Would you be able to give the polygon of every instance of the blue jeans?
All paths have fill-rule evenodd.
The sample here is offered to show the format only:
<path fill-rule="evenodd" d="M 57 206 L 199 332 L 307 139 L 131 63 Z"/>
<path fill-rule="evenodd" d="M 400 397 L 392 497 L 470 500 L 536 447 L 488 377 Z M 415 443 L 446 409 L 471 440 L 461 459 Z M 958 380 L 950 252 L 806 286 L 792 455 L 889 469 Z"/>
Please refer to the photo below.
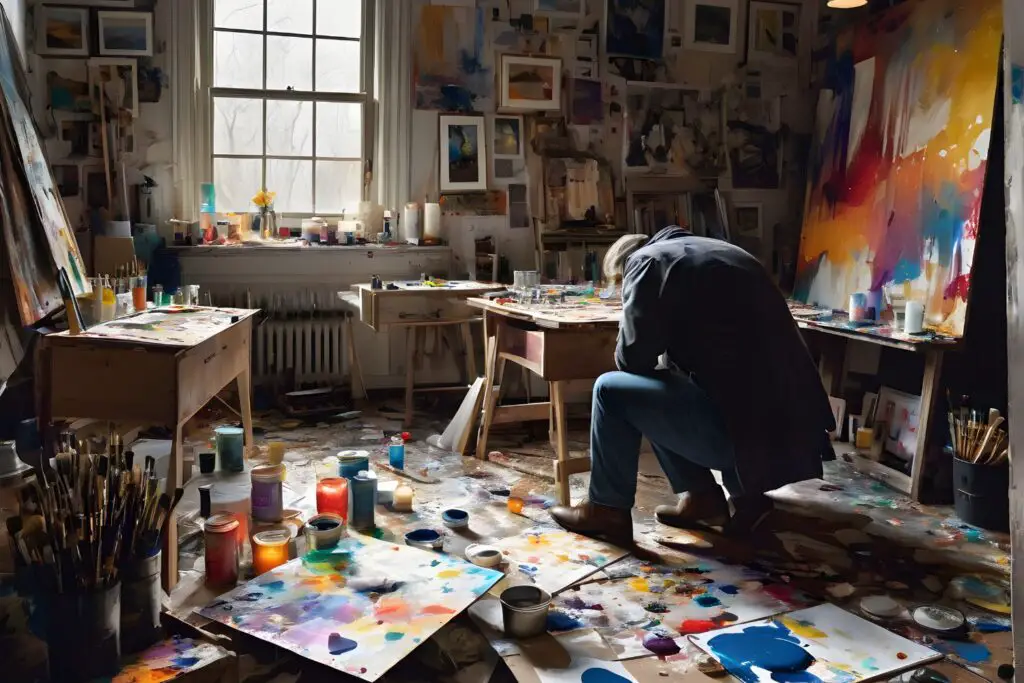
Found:
<path fill-rule="evenodd" d="M 592 470 L 589 493 L 590 501 L 609 507 L 629 509 L 634 505 L 642 435 L 648 439 L 674 492 L 702 493 L 718 487 L 710 469 L 720 470 L 727 490 L 734 496 L 742 492 L 735 471 L 734 450 L 722 417 L 705 392 L 686 375 L 665 370 L 648 375 L 638 375 L 617 371 L 604 374 L 596 381 L 593 391 L 591 441 Z"/>

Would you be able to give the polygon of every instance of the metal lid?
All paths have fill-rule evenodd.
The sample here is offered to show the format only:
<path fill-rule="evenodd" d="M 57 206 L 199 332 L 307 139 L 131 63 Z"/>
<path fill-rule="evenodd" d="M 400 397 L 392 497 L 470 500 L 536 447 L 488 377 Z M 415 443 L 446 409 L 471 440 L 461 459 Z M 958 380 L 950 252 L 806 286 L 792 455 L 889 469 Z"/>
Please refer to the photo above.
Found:
<path fill-rule="evenodd" d="M 261 466 L 253 468 L 251 472 L 251 478 L 254 482 L 257 481 L 264 483 L 270 483 L 283 481 L 285 469 L 282 464 L 274 465 Z"/>
<path fill-rule="evenodd" d="M 239 520 L 229 513 L 219 513 L 207 519 L 204 525 L 204 531 L 212 533 L 226 533 L 234 531 L 239 527 Z"/>
<path fill-rule="evenodd" d="M 267 546 L 279 546 L 288 543 L 291 539 L 291 532 L 281 529 L 274 529 L 257 533 L 253 536 L 252 541 L 257 544 Z"/>

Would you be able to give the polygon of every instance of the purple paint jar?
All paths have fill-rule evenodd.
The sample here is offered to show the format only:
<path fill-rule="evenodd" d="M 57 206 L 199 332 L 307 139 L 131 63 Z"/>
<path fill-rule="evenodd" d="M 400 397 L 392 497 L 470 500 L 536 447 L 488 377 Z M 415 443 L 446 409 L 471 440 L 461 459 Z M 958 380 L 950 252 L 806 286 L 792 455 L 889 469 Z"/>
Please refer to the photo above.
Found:
<path fill-rule="evenodd" d="M 280 522 L 283 518 L 283 489 L 284 465 L 254 467 L 251 473 L 251 510 L 253 519 L 262 522 Z"/>

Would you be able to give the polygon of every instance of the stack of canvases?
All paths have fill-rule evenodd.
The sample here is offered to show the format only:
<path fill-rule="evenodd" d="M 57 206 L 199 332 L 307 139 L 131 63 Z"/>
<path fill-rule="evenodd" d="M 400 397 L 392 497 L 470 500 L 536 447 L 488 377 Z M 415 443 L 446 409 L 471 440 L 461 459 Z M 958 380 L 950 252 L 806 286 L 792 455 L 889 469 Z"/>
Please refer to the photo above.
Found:
<path fill-rule="evenodd" d="M 0 226 L 3 232 L 3 245 L 11 276 L 0 283 L 0 308 L 6 337 L 0 345 L 0 376 L 7 378 L 24 354 L 17 342 L 17 330 L 22 326 L 31 326 L 60 308 L 62 300 L 58 287 L 58 275 L 63 269 L 67 274 L 72 293 L 78 295 L 90 291 L 82 258 L 28 107 L 29 97 L 25 72 L 9 19 L 2 13 L 3 30 L 0 36 L 0 125 Z M 19 314 L 16 321 L 13 311 L 15 305 Z"/>

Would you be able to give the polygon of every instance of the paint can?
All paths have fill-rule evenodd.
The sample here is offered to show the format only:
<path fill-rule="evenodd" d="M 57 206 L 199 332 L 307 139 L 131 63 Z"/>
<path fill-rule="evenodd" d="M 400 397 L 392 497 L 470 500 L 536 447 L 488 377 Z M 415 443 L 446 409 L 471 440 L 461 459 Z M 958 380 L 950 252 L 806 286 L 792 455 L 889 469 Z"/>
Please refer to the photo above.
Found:
<path fill-rule="evenodd" d="M 206 585 L 214 587 L 223 587 L 235 585 L 238 580 L 239 566 L 239 544 L 238 535 L 239 521 L 230 513 L 221 513 L 208 518 L 204 525 L 204 530 L 206 573 Z"/>
<path fill-rule="evenodd" d="M 386 481 L 378 481 L 377 496 L 377 504 L 382 505 L 392 505 L 394 500 L 394 494 L 398 486 L 398 482 L 393 480 L 388 480 Z"/>
<path fill-rule="evenodd" d="M 244 472 L 244 430 L 240 428 L 224 426 L 215 429 L 216 446 L 221 470 L 228 472 Z"/>
<path fill-rule="evenodd" d="M 954 636 L 967 634 L 967 620 L 963 613 L 954 608 L 936 604 L 927 604 L 915 608 L 911 615 L 915 623 L 919 626 L 934 633 L 945 636 Z"/>
<path fill-rule="evenodd" d="M 321 513 L 311 518 L 307 523 L 304 528 L 308 551 L 321 550 L 335 547 L 344 534 L 345 524 L 344 519 L 339 515 L 331 513 Z"/>
<path fill-rule="evenodd" d="M 253 519 L 262 522 L 280 522 L 283 515 L 283 488 L 284 468 L 281 464 L 257 467 L 251 471 L 251 511 Z"/>
<path fill-rule="evenodd" d="M 868 293 L 864 292 L 856 292 L 850 295 L 848 313 L 850 322 L 857 324 L 867 324 L 873 321 L 873 315 L 869 313 Z"/>
<path fill-rule="evenodd" d="M 161 605 L 161 551 L 147 558 L 134 558 L 125 564 L 122 571 L 121 606 L 121 649 L 124 654 L 136 653 L 152 645 L 162 638 L 163 634 L 160 621 Z"/>
<path fill-rule="evenodd" d="M 108 679 L 117 674 L 121 669 L 120 624 L 121 607 L 120 603 L 121 589 L 120 582 L 91 591 L 44 595 L 39 597 L 47 617 L 46 640 L 49 653 L 50 680 L 63 683 L 79 683 L 96 679 Z"/>
<path fill-rule="evenodd" d="M 366 530 L 373 529 L 375 525 L 376 477 L 371 477 L 368 471 L 362 471 L 350 480 L 351 503 L 349 524 L 352 528 L 358 530 Z"/>
<path fill-rule="evenodd" d="M 442 511 L 442 520 L 445 526 L 451 529 L 463 529 L 469 526 L 469 513 L 463 510 L 453 508 Z"/>
<path fill-rule="evenodd" d="M 507 589 L 501 593 L 500 598 L 502 612 L 504 631 L 507 636 L 515 638 L 529 638 L 538 636 L 546 632 L 547 619 L 551 598 L 550 594 L 535 586 L 517 586 Z"/>
<path fill-rule="evenodd" d="M 397 470 L 404 470 L 405 458 L 405 443 L 401 436 L 393 436 L 390 441 L 389 450 L 389 463 L 391 467 Z"/>
<path fill-rule="evenodd" d="M 955 509 L 957 516 L 965 522 L 988 530 L 1005 532 L 1009 532 L 1009 464 L 1005 462 L 997 465 L 977 464 L 957 458 L 953 458 L 953 470 Z"/>
<path fill-rule="evenodd" d="M 346 450 L 338 453 L 337 456 L 339 463 L 339 476 L 343 477 L 350 480 L 356 477 L 360 471 L 369 471 L 369 453 L 364 450 Z"/>
<path fill-rule="evenodd" d="M 924 330 L 924 304 L 914 301 L 907 301 L 904 316 L 904 331 L 908 334 L 914 334 L 912 335 L 922 334 Z"/>
<path fill-rule="evenodd" d="M 291 531 L 284 529 L 274 529 L 257 533 L 252 537 L 253 571 L 257 577 L 289 561 L 289 544 L 291 540 Z"/>
<path fill-rule="evenodd" d="M 465 548 L 465 558 L 475 565 L 487 568 L 495 567 L 501 564 L 502 558 L 500 550 L 496 547 L 483 544 L 471 544 Z"/>
<path fill-rule="evenodd" d="M 432 551 L 441 549 L 443 545 L 443 535 L 435 529 L 425 528 L 420 529 L 416 529 L 405 534 L 405 539 L 406 545 Z"/>

